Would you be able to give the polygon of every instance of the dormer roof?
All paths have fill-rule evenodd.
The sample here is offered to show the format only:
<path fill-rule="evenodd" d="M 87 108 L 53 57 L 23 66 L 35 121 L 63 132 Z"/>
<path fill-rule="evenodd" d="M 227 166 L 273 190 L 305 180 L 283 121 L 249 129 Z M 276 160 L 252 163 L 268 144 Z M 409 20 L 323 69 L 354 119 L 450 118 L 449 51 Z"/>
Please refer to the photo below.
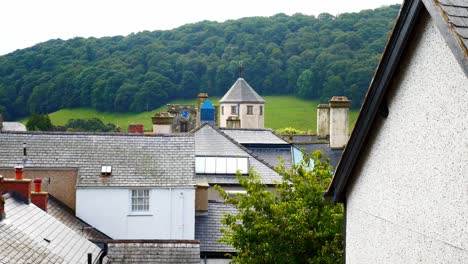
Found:
<path fill-rule="evenodd" d="M 264 99 L 256 93 L 254 89 L 242 78 L 239 78 L 222 98 L 219 102 L 220 103 L 265 103 Z"/>

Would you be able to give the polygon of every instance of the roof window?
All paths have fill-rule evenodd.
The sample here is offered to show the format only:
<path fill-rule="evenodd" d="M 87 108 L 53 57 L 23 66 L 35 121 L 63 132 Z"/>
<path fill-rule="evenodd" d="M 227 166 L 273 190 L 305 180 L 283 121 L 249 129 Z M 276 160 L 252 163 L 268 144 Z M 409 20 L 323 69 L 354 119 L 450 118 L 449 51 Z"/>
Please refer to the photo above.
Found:
<path fill-rule="evenodd" d="M 112 167 L 110 166 L 102 166 L 101 171 L 101 176 L 110 176 L 112 172 Z"/>

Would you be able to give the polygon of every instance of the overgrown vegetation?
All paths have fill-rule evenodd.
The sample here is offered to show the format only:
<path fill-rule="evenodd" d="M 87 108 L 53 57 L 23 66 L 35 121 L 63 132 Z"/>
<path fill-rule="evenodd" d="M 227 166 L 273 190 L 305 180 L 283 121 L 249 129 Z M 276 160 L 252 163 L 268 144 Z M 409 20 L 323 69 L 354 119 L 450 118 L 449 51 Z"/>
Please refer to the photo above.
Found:
<path fill-rule="evenodd" d="M 111 123 L 104 124 L 99 118 L 81 119 L 82 118 L 73 119 L 69 119 L 65 125 L 61 126 L 55 126 L 51 121 L 50 117 L 46 114 L 42 115 L 38 114 L 34 114 L 30 116 L 27 122 L 26 127 L 28 131 L 59 131 L 82 132 L 119 132 L 121 128 Z"/>
<path fill-rule="evenodd" d="M 27 116 L 31 113 L 49 113 L 65 108 L 87 107 L 109 112 L 139 112 L 152 110 L 176 98 L 194 98 L 201 90 L 212 96 L 222 96 L 238 76 L 237 65 L 241 60 L 245 68 L 244 78 L 262 95 L 291 95 L 325 101 L 334 95 L 345 95 L 352 99 L 353 107 L 358 107 L 366 90 L 399 9 L 399 4 L 372 10 L 365 10 L 358 13 L 347 13 L 334 16 L 324 13 L 316 17 L 297 14 L 290 16 L 281 13 L 271 17 L 253 17 L 219 23 L 206 21 L 187 25 L 168 31 L 147 31 L 123 37 L 87 38 L 75 38 L 67 41 L 52 40 L 0 57 L 0 109 L 7 120 Z"/>
<path fill-rule="evenodd" d="M 270 191 L 266 185 L 262 184 L 260 178 L 254 171 L 248 176 L 237 175 L 240 184 L 246 190 L 246 194 L 238 194 L 234 197 L 230 195 L 219 186 L 215 186 L 227 203 L 235 207 L 239 213 L 225 215 L 221 222 L 227 227 L 221 230 L 226 235 L 220 240 L 231 245 L 239 252 L 233 259 L 233 263 L 341 263 L 344 245 L 343 240 L 343 205 L 334 205 L 322 196 L 331 181 L 332 170 L 328 160 L 324 160 L 320 151 L 316 151 L 309 156 L 313 161 L 313 169 L 308 172 L 309 163 L 305 162 L 290 169 L 280 166 L 276 170 L 283 177 L 283 181 L 274 187 L 274 192 Z"/>

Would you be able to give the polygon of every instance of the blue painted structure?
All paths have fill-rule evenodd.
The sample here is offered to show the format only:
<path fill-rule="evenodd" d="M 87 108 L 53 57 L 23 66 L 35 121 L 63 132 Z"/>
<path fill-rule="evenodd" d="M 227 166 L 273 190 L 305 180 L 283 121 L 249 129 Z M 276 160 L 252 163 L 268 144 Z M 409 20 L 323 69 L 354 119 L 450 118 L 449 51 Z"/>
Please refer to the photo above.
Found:
<path fill-rule="evenodd" d="M 215 109 L 213 105 L 208 98 L 203 104 L 201 107 L 200 112 L 200 119 L 201 123 L 209 122 L 211 125 L 215 125 Z"/>

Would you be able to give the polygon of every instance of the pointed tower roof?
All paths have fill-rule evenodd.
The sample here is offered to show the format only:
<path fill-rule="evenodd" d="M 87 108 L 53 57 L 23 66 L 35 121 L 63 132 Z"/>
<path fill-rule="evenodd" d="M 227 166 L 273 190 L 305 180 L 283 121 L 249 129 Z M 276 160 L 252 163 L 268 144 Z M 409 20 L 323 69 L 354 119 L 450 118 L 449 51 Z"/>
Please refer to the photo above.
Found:
<path fill-rule="evenodd" d="M 219 102 L 222 103 L 265 103 L 264 99 L 256 93 L 254 89 L 242 78 L 239 78 L 222 98 Z"/>
<path fill-rule="evenodd" d="M 207 109 L 214 110 L 215 109 L 213 105 L 208 98 L 201 107 L 202 111 L 203 109 Z"/>

